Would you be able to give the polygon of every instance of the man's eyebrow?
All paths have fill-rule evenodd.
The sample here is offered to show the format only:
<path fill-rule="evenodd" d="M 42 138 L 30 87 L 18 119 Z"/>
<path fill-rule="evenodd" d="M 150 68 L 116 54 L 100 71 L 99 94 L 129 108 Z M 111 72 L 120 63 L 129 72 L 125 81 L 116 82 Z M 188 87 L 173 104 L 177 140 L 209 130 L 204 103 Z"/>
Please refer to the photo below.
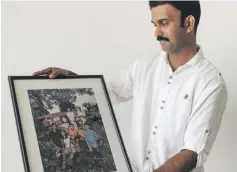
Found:
<path fill-rule="evenodd" d="M 159 23 L 164 20 L 168 20 L 169 19 L 164 17 L 162 18 L 161 18 L 155 21 L 158 23 Z M 151 20 L 151 23 L 155 24 L 155 22 Z"/>

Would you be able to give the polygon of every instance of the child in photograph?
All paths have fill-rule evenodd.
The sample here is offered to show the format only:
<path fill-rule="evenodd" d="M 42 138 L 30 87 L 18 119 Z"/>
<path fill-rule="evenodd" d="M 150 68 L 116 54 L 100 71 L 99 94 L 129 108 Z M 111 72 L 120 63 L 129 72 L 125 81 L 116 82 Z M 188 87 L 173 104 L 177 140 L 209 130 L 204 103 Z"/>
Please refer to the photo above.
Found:
<path fill-rule="evenodd" d="M 76 149 L 72 142 L 70 137 L 65 131 L 61 131 L 63 141 L 64 147 L 64 153 L 67 157 L 68 155 L 68 159 L 73 159 L 74 156 L 76 152 Z"/>
<path fill-rule="evenodd" d="M 74 128 L 74 125 L 72 124 L 70 124 L 70 127 L 68 132 L 70 137 L 71 137 L 72 143 L 73 143 L 75 147 L 77 152 L 80 152 L 79 138 L 78 134 L 78 130 Z"/>
<path fill-rule="evenodd" d="M 94 130 L 91 130 L 88 124 L 85 124 L 85 130 L 86 128 L 84 139 L 85 137 L 85 140 L 88 146 L 89 152 L 93 153 L 92 152 L 95 154 L 95 155 L 100 157 L 100 152 L 98 144 L 98 137 Z"/>

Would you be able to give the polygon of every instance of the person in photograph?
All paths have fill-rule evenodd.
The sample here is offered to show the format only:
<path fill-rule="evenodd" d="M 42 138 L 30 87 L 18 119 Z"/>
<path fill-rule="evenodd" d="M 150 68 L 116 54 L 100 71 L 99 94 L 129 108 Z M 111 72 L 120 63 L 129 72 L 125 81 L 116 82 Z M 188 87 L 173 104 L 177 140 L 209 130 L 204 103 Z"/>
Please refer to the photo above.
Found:
<path fill-rule="evenodd" d="M 45 117 L 43 121 L 43 126 L 46 128 L 50 127 L 52 125 L 52 121 L 51 120 L 49 117 Z"/>
<path fill-rule="evenodd" d="M 64 152 L 63 152 L 68 158 L 69 159 L 73 159 L 76 152 L 76 150 L 75 146 L 72 142 L 71 138 L 65 131 L 61 131 L 61 132 L 63 143 Z"/>
<path fill-rule="evenodd" d="M 76 151 L 79 152 L 80 152 L 79 138 L 78 133 L 78 129 L 75 129 L 74 125 L 72 124 L 70 124 L 69 131 L 68 130 L 69 136 L 70 136 L 73 143 L 76 148 Z"/>
<path fill-rule="evenodd" d="M 61 124 L 61 119 L 59 115 L 55 115 L 51 118 L 53 119 L 53 123 L 56 124 L 56 125 L 59 129 Z"/>
<path fill-rule="evenodd" d="M 69 132 L 70 137 L 74 139 L 78 132 L 78 130 L 74 128 L 74 125 L 72 124 L 70 124 L 69 130 L 68 134 Z"/>
<path fill-rule="evenodd" d="M 76 125 L 75 121 L 75 113 L 74 112 L 69 109 L 71 108 L 67 108 L 67 113 L 66 114 L 70 122 L 70 124 Z M 76 126 L 76 127 L 77 127 L 78 126 Z"/>
<path fill-rule="evenodd" d="M 83 109 L 79 106 L 76 107 L 77 111 L 77 116 L 79 121 L 80 119 L 83 123 L 84 125 L 86 122 L 86 115 L 84 111 L 85 110 L 81 110 Z"/>
<path fill-rule="evenodd" d="M 93 111 L 92 113 L 89 109 L 86 114 L 85 121 L 86 121 L 84 124 L 84 122 L 82 119 L 84 126 L 86 122 L 89 126 L 93 126 L 95 121 L 95 116 L 93 115 Z"/>
<path fill-rule="evenodd" d="M 85 113 L 80 106 L 77 106 L 76 108 L 78 116 L 79 117 L 85 117 L 87 115 Z"/>
<path fill-rule="evenodd" d="M 85 126 L 84 127 L 85 122 L 80 119 L 78 121 L 78 129 L 85 131 L 86 131 Z"/>
<path fill-rule="evenodd" d="M 90 129 L 89 125 L 87 124 L 85 124 L 85 130 L 86 128 L 84 139 L 85 137 L 86 144 L 87 142 L 89 152 L 93 153 L 98 156 L 100 155 L 100 152 L 98 142 L 98 137 L 95 131 Z"/>
<path fill-rule="evenodd" d="M 67 110 L 66 114 L 70 122 L 70 124 L 74 124 L 75 118 L 75 114 L 69 109 L 71 108 L 67 108 Z"/>
<path fill-rule="evenodd" d="M 61 116 L 61 120 L 62 124 L 61 125 L 60 124 L 61 130 L 65 130 L 67 133 L 69 130 L 69 125 L 70 125 L 66 117 L 65 116 Z"/>
<path fill-rule="evenodd" d="M 50 140 L 56 149 L 61 150 L 63 147 L 62 136 L 60 130 L 58 129 L 57 128 L 56 124 L 52 124 L 52 129 L 49 133 L 49 136 Z"/>
<path fill-rule="evenodd" d="M 80 140 L 83 140 L 85 136 L 85 131 L 87 130 L 84 130 L 78 129 L 78 138 L 79 136 Z"/>

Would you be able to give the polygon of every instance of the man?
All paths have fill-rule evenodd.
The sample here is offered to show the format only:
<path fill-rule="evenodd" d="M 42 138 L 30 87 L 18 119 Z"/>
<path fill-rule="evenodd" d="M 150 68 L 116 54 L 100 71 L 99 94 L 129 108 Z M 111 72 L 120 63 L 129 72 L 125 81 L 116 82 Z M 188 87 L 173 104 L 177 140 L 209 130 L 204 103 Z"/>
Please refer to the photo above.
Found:
<path fill-rule="evenodd" d="M 204 172 L 204 163 L 207 159 L 216 136 L 219 129 L 222 117 L 227 101 L 227 92 L 225 83 L 220 73 L 204 56 L 201 48 L 196 42 L 196 35 L 201 12 L 199 1 L 150 1 L 149 4 L 151 10 L 152 22 L 155 27 L 155 36 L 160 43 L 163 50 L 151 59 L 138 59 L 114 82 L 108 84 L 111 98 L 114 103 L 118 103 L 133 100 L 133 108 L 130 139 L 131 138 L 130 160 L 135 172 Z M 37 75 L 50 73 L 48 77 L 53 78 L 59 75 L 70 75 L 75 73 L 58 68 L 48 68 L 35 73 Z"/>
<path fill-rule="evenodd" d="M 56 149 L 61 150 L 63 147 L 62 134 L 61 136 L 60 130 L 57 129 L 56 124 L 52 124 L 52 131 L 50 131 L 49 136 L 50 139 L 52 143 Z"/>

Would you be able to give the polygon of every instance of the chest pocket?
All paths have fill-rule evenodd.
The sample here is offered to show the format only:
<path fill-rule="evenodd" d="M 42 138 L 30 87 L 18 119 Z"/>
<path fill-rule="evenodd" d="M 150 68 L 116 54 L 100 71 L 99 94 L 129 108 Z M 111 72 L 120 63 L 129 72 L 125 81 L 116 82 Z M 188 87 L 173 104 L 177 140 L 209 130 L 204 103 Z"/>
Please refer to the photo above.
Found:
<path fill-rule="evenodd" d="M 185 130 L 188 124 L 188 120 L 191 114 L 192 110 L 193 95 L 188 93 L 184 93 L 186 92 L 180 94 L 178 98 L 173 107 L 173 111 L 172 115 L 174 116 L 176 121 L 175 126 L 177 131 L 175 132 L 179 132 L 180 129 L 181 130 Z M 180 131 L 181 132 L 183 131 Z"/>
<path fill-rule="evenodd" d="M 177 109 L 177 111 L 182 117 L 180 118 L 184 118 L 190 115 L 192 110 L 192 94 L 184 93 L 185 94 L 181 94 L 179 97 L 179 98 L 176 103 L 175 110 Z"/>

